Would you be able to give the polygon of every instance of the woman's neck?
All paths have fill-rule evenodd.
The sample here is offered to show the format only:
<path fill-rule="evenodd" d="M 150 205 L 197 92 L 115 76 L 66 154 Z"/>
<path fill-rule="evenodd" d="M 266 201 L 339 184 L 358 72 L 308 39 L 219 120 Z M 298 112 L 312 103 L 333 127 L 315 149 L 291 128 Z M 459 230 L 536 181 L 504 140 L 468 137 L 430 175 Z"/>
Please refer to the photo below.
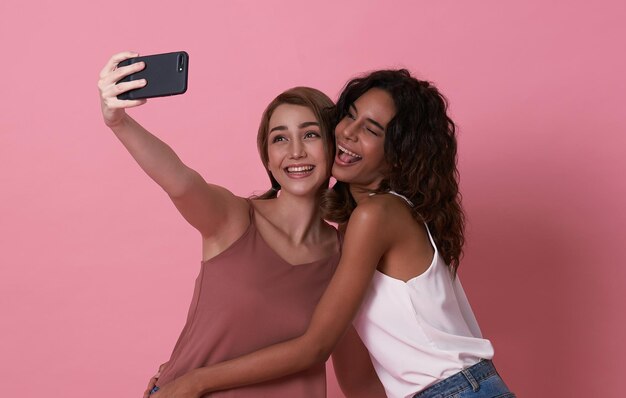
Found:
<path fill-rule="evenodd" d="M 371 196 L 371 192 L 376 191 L 380 185 L 380 181 L 375 184 L 368 184 L 367 186 L 355 184 L 349 184 L 349 189 L 352 196 L 357 204 Z"/>
<path fill-rule="evenodd" d="M 287 193 L 281 193 L 270 205 L 271 214 L 266 214 L 273 224 L 287 235 L 294 244 L 299 244 L 311 238 L 316 239 L 321 234 L 321 230 L 326 224 L 322 219 L 321 214 L 319 197 L 298 196 Z"/>

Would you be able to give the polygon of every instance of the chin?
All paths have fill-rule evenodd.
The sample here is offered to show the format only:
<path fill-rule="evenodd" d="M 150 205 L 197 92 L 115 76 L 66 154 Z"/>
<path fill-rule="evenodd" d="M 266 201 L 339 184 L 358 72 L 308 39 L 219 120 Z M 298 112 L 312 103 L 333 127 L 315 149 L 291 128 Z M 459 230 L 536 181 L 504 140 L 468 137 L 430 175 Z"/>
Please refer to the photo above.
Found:
<path fill-rule="evenodd" d="M 332 173 L 332 177 L 333 177 L 338 181 L 346 183 L 349 183 L 354 180 L 354 176 L 353 173 L 347 172 L 344 170 L 340 168 L 333 168 Z"/>
<path fill-rule="evenodd" d="M 289 187 L 292 189 L 285 189 L 283 186 L 282 190 L 289 193 L 290 195 L 302 197 L 313 197 L 317 196 L 318 192 L 320 191 L 321 187 Z"/>

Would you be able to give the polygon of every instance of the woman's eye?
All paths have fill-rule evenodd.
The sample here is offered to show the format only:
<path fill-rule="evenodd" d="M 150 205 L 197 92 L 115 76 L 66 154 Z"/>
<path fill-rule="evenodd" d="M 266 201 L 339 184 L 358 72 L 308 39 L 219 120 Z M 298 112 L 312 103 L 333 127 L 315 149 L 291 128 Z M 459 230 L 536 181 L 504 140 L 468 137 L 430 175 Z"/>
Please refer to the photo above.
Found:
<path fill-rule="evenodd" d="M 366 128 L 367 131 L 376 136 L 380 135 L 375 131 L 369 128 Z"/>
<path fill-rule="evenodd" d="M 281 141 L 285 141 L 285 137 L 281 136 L 276 136 L 272 139 L 272 143 L 281 142 Z"/>
<path fill-rule="evenodd" d="M 348 112 L 346 113 L 346 117 L 348 117 L 350 119 L 354 120 L 355 118 L 355 117 L 352 113 Z"/>
<path fill-rule="evenodd" d="M 310 131 L 305 133 L 305 138 L 314 138 L 321 137 L 319 133 L 315 131 Z"/>

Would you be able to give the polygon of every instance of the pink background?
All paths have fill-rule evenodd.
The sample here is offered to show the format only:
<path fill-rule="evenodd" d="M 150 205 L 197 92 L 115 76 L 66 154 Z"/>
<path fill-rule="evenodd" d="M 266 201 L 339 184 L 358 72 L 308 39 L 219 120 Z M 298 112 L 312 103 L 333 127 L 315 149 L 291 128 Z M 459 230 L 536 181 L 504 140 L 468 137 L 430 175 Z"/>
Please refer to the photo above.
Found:
<path fill-rule="evenodd" d="M 375 68 L 403 66 L 436 83 L 451 101 L 451 112 L 460 127 L 460 166 L 465 204 L 469 219 L 466 255 L 460 274 L 485 336 L 496 345 L 496 366 L 519 397 L 619 396 L 617 387 L 625 372 L 624 263 L 626 121 L 624 117 L 626 12 L 622 1 L 427 2 L 321 1 L 214 1 L 193 5 L 170 1 L 41 1 L 3 0 L 0 4 L 1 87 L 0 112 L 0 375 L 3 397 L 139 397 L 156 366 L 167 359 L 184 321 L 200 259 L 200 242 L 196 232 L 180 217 L 163 192 L 143 174 L 101 121 L 96 85 L 98 72 L 112 53 L 131 48 L 144 54 L 180 50 L 190 53 L 190 88 L 185 96 L 154 100 L 132 114 L 176 149 L 180 156 L 209 180 L 246 196 L 269 186 L 256 153 L 254 137 L 262 109 L 279 92 L 297 84 L 320 88 L 335 99 L 348 77 Z M 330 397 L 341 397 L 333 377 L 329 378 Z"/>

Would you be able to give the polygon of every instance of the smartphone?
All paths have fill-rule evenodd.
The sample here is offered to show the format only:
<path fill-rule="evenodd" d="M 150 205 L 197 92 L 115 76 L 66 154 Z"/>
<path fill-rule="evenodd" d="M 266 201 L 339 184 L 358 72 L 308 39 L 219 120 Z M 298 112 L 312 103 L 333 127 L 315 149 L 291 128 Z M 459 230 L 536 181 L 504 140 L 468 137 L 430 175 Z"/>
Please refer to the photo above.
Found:
<path fill-rule="evenodd" d="M 175 52 L 136 57 L 125 60 L 119 63 L 118 66 L 124 66 L 133 64 L 141 61 L 145 62 L 145 69 L 127 76 L 116 83 L 132 81 L 142 79 L 146 79 L 147 83 L 144 87 L 134 89 L 118 95 L 118 99 L 123 100 L 129 100 L 149 98 L 176 95 L 185 93 L 187 89 L 189 55 L 183 51 Z"/>

